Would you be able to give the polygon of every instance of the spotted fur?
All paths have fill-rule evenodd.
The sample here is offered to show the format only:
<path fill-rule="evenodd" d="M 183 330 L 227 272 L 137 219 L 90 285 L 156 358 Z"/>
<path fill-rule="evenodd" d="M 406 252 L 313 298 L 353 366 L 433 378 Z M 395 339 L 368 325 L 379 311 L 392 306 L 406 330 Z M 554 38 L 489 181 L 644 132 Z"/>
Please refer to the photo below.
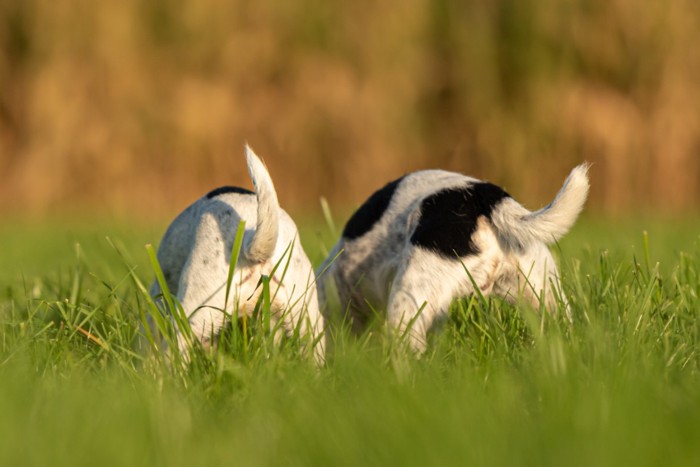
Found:
<path fill-rule="evenodd" d="M 299 241 L 297 227 L 285 211 L 280 208 L 270 175 L 261 160 L 246 146 L 246 156 L 249 172 L 255 186 L 255 192 L 235 187 L 225 187 L 211 191 L 183 211 L 169 226 L 161 242 L 157 255 L 169 289 L 182 305 L 194 336 L 206 346 L 219 333 L 226 320 L 226 315 L 222 310 L 251 314 L 262 290 L 258 285 L 262 275 L 268 275 L 276 288 L 271 306 L 274 319 L 281 320 L 282 328 L 290 335 L 298 331 L 316 343 L 313 351 L 318 363 L 324 359 L 323 321 L 319 308 L 312 266 Z M 238 226 L 243 220 L 246 226 L 242 251 L 237 263 L 229 303 L 225 303 L 226 287 L 233 243 Z M 154 281 L 150 292 L 155 298 L 161 294 L 158 283 Z M 185 339 L 181 335 L 178 339 L 181 352 L 188 351 Z M 274 268 L 275 264 L 288 262 L 289 267 Z"/>
<path fill-rule="evenodd" d="M 470 295 L 477 290 L 484 295 L 496 295 L 512 301 L 523 299 L 538 308 L 541 298 L 550 310 L 555 308 L 557 292 L 568 313 L 568 306 L 561 289 L 557 267 L 547 246 L 562 237 L 572 226 L 584 205 L 589 189 L 587 165 L 583 164 L 573 169 L 560 191 L 549 205 L 537 211 L 530 212 L 498 186 L 456 173 L 438 170 L 419 171 L 405 176 L 372 195 L 350 220 L 354 224 L 357 218 L 367 219 L 360 228 L 347 228 L 317 272 L 319 276 L 319 298 L 327 313 L 331 287 L 336 290 L 342 308 L 347 310 L 353 329 L 363 331 L 374 310 L 385 310 L 388 327 L 399 334 L 408 336 L 410 347 L 419 352 L 424 350 L 426 333 L 436 318 L 446 315 L 449 305 L 455 298 Z"/>
<path fill-rule="evenodd" d="M 213 190 L 206 194 L 204 198 L 211 199 L 225 194 L 232 193 L 248 195 L 253 195 L 256 193 L 248 189 L 232 186 L 224 186 Z"/>

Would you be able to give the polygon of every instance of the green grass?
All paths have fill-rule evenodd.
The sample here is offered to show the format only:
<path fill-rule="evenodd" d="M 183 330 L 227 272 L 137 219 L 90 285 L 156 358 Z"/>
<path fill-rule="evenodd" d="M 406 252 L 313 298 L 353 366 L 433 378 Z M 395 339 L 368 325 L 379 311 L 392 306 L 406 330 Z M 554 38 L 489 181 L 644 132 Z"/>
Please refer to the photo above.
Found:
<path fill-rule="evenodd" d="M 261 328 L 250 330 L 254 338 L 213 353 L 198 355 L 188 370 L 143 357 L 132 349 L 140 321 L 149 305 L 136 280 L 148 285 L 154 276 L 143 244 L 157 241 L 163 226 L 130 228 L 113 222 L 79 226 L 43 225 L 0 228 L 0 242 L 12 248 L 0 250 L 0 465 L 166 465 L 655 465 L 700 465 L 700 251 L 698 222 L 609 222 L 585 218 L 560 245 L 564 286 L 573 307 L 574 325 L 494 300 L 466 299 L 455 304 L 449 321 L 441 332 L 432 336 L 429 353 L 419 361 L 397 352 L 376 334 L 353 340 L 342 334 L 326 367 L 319 370 L 292 345 L 270 346 Z M 306 222 L 301 231 L 311 258 L 318 263 L 331 239 L 325 228 Z"/>

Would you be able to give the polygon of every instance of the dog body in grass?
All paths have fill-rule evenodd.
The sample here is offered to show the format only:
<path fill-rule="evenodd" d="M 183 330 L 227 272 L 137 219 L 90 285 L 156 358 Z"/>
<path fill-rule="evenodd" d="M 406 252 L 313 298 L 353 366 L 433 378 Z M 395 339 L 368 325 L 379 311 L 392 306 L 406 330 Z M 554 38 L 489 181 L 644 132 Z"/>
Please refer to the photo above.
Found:
<path fill-rule="evenodd" d="M 426 333 L 436 318 L 445 316 L 453 299 L 479 292 L 485 296 L 493 294 L 512 301 L 522 298 L 537 308 L 542 303 L 550 310 L 555 308 L 558 299 L 569 314 L 568 305 L 562 293 L 556 265 L 547 246 L 562 237 L 574 223 L 586 200 L 589 186 L 586 165 L 580 165 L 573 170 L 552 203 L 537 211 L 531 213 L 498 186 L 456 173 L 439 170 L 414 172 L 390 183 L 376 192 L 355 212 L 346 225 L 341 237 L 319 269 L 319 294 L 322 304 L 329 302 L 332 286 L 337 292 L 341 307 L 348 312 L 353 330 L 360 331 L 365 328 L 374 310 L 386 310 L 387 326 L 401 337 L 405 335 L 412 350 L 425 351 Z"/>
<path fill-rule="evenodd" d="M 170 292 L 176 297 L 187 317 L 193 336 L 207 347 L 233 313 L 251 315 L 262 292 L 260 281 L 263 274 L 270 278 L 271 311 L 272 317 L 288 336 L 297 333 L 314 345 L 314 356 L 319 363 L 324 358 L 323 321 L 319 308 L 313 268 L 299 241 L 297 227 L 287 213 L 280 208 L 270 175 L 261 160 L 246 146 L 246 155 L 248 170 L 255 187 L 255 192 L 235 187 L 224 187 L 212 191 L 188 207 L 171 223 L 160 244 L 157 256 Z M 229 301 L 225 303 L 232 248 L 240 222 L 245 222 L 243 241 L 228 295 Z M 184 354 L 188 345 L 182 332 L 178 330 L 178 345 Z M 156 281 L 151 287 L 151 295 L 155 297 L 162 293 Z"/>

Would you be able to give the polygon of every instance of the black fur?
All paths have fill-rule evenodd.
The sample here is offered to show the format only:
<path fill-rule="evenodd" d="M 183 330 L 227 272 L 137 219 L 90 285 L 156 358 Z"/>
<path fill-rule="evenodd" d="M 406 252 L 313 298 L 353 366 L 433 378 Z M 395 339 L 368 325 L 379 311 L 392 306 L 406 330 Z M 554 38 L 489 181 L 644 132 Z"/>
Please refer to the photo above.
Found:
<path fill-rule="evenodd" d="M 220 195 L 228 193 L 233 193 L 250 195 L 254 195 L 254 192 L 244 188 L 229 186 L 225 186 L 213 190 L 206 195 L 206 199 L 211 199 Z"/>
<path fill-rule="evenodd" d="M 477 221 L 480 216 L 485 216 L 489 219 L 494 208 L 501 200 L 509 196 L 506 192 L 496 185 L 481 182 L 462 188 L 456 188 L 441 190 L 427 197 L 422 201 L 420 209 L 420 220 L 410 240 L 413 245 L 434 251 L 444 257 L 453 259 L 479 253 L 478 247 L 474 243 L 472 238 L 477 226 Z"/>
<path fill-rule="evenodd" d="M 342 236 L 348 240 L 352 240 L 361 236 L 368 232 L 382 216 L 388 207 L 395 191 L 397 187 L 404 177 L 402 177 L 389 183 L 382 188 L 371 195 L 368 199 L 351 217 L 344 228 Z"/>

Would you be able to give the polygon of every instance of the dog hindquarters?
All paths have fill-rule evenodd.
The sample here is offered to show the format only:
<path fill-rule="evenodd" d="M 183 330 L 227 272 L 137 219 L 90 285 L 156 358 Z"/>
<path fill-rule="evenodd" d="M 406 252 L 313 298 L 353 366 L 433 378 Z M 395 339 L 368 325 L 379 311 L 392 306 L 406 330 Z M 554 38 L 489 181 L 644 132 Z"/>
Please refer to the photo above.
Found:
<path fill-rule="evenodd" d="M 242 293 L 233 286 L 230 292 L 229 303 L 225 303 L 226 296 L 226 282 L 230 261 L 227 255 L 226 247 L 229 243 L 224 237 L 223 230 L 231 230 L 220 225 L 213 213 L 205 212 L 201 217 L 189 257 L 183 269 L 178 287 L 177 297 L 189 321 L 193 336 L 204 344 L 220 331 L 225 321 L 227 310 L 235 294 Z M 182 351 L 185 344 L 179 331 L 178 341 Z"/>
<path fill-rule="evenodd" d="M 557 266 L 553 256 L 545 244 L 539 243 L 532 246 L 518 256 L 518 272 L 517 279 L 519 283 L 518 287 L 524 299 L 537 309 L 542 305 L 551 313 L 556 312 L 559 301 L 563 306 L 567 317 L 571 319 L 568 301 L 563 291 Z"/>
<path fill-rule="evenodd" d="M 457 261 L 446 261 L 437 257 L 431 252 L 422 251 L 416 248 L 408 258 L 407 262 L 399 268 L 391 286 L 387 309 L 387 325 L 396 338 L 404 339 L 412 350 L 420 354 L 426 350 L 428 332 L 437 318 L 446 316 L 456 291 L 464 287 L 471 288 L 463 279 L 467 276 L 462 270 L 460 274 Z"/>
<path fill-rule="evenodd" d="M 285 332 L 289 337 L 298 334 L 303 339 L 302 343 L 306 352 L 310 349 L 317 364 L 322 364 L 325 360 L 325 349 L 324 320 L 319 308 L 318 297 L 314 283 L 313 271 L 309 262 L 308 275 L 305 282 L 295 281 L 295 287 L 301 287 L 300 296 L 295 296 L 293 291 L 290 300 L 291 304 L 286 307 L 282 313 L 281 319 Z"/>

